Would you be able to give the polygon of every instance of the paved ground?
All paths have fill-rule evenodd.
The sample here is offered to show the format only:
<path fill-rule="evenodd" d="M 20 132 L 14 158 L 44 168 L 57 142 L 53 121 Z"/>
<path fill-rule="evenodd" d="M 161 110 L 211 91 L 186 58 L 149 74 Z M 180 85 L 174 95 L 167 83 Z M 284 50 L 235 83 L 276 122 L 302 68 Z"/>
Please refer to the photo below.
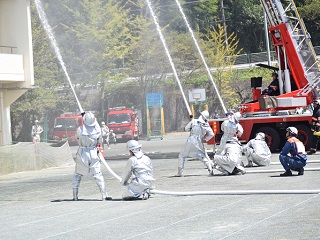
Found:
<path fill-rule="evenodd" d="M 177 192 L 222 191 L 221 195 L 170 196 L 155 194 L 149 200 L 143 201 L 124 202 L 120 200 L 122 188 L 117 180 L 103 168 L 106 182 L 110 194 L 114 197 L 113 201 L 99 202 L 100 195 L 93 179 L 88 176 L 83 179 L 79 194 L 81 201 L 76 202 L 72 201 L 72 188 L 71 184 L 74 166 L 72 165 L 35 171 L 10 174 L 0 177 L 0 239 L 238 239 L 260 239 L 320 239 L 320 194 L 264 194 L 242 195 L 226 195 L 231 190 L 272 190 L 280 192 L 284 190 L 319 190 L 319 171 L 306 171 L 305 175 L 284 178 L 278 177 L 281 170 L 280 165 L 272 165 L 268 167 L 248 169 L 248 174 L 236 176 L 218 176 L 208 177 L 207 172 L 201 162 L 193 160 L 187 162 L 185 171 L 186 177 L 182 178 L 173 177 L 177 172 L 177 159 L 163 159 L 155 157 L 153 161 L 156 181 L 156 190 L 163 190 Z M 177 154 L 185 140 L 184 134 L 168 135 L 162 140 L 141 141 L 146 152 L 158 152 L 158 156 L 169 152 Z M 121 142 L 106 152 L 107 160 L 112 169 L 120 176 L 126 162 L 127 156 L 119 157 L 117 153 L 125 153 L 125 144 Z M 320 163 L 310 163 L 307 168 L 320 168 Z M 312 155 L 309 160 L 319 160 L 319 155 Z M 278 162 L 278 155 L 272 155 L 274 164 Z M 268 172 L 252 173 L 257 170 L 271 170 Z"/>

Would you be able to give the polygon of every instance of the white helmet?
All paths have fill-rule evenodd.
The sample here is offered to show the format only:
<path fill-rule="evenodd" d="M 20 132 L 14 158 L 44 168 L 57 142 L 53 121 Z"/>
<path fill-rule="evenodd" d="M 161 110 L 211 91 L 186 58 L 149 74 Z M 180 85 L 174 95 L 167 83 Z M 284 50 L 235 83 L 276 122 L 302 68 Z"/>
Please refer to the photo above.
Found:
<path fill-rule="evenodd" d="M 201 112 L 201 116 L 202 116 L 204 120 L 208 120 L 209 118 L 209 112 L 206 110 L 205 110 Z"/>
<path fill-rule="evenodd" d="M 297 128 L 293 127 L 289 127 L 285 130 L 288 132 L 292 134 L 293 135 L 297 136 L 298 135 L 298 131 Z"/>
<path fill-rule="evenodd" d="M 239 120 L 241 117 L 241 113 L 239 112 L 237 112 L 233 114 L 233 119 L 234 117 L 235 122 L 239 122 Z"/>
<path fill-rule="evenodd" d="M 87 112 L 86 114 L 85 112 L 84 119 L 84 124 L 88 126 L 94 126 L 96 121 L 96 119 L 93 113 L 91 112 Z"/>
<path fill-rule="evenodd" d="M 256 138 L 255 139 L 265 140 L 265 134 L 263 132 L 259 132 L 256 134 Z"/>
<path fill-rule="evenodd" d="M 38 123 L 40 121 L 36 120 L 35 119 L 35 123 Z"/>
<path fill-rule="evenodd" d="M 105 125 L 105 122 L 103 121 L 102 120 L 101 125 Z"/>
<path fill-rule="evenodd" d="M 133 150 L 139 148 L 141 148 L 142 145 L 137 142 L 136 140 L 129 140 L 127 143 L 127 149 L 129 150 Z"/>
<path fill-rule="evenodd" d="M 315 104 L 316 104 L 320 105 L 320 99 L 317 99 L 312 102 Z"/>

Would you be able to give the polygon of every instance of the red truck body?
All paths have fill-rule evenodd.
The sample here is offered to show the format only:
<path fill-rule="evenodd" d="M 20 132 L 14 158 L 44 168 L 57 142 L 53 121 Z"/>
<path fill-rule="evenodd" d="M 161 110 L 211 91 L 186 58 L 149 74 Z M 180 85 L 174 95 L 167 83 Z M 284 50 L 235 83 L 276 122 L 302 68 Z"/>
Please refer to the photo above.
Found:
<path fill-rule="evenodd" d="M 60 141 L 66 139 L 67 139 L 70 144 L 77 144 L 77 140 L 75 136 L 78 127 L 83 125 L 83 119 L 81 115 L 78 115 L 74 113 L 65 113 L 60 116 L 56 118 L 55 117 L 53 136 L 53 140 Z"/>
<path fill-rule="evenodd" d="M 251 79 L 251 85 L 253 97 L 253 101 L 241 105 L 240 110 L 242 117 L 239 122 L 242 126 L 244 130 L 244 134 L 240 138 L 244 143 L 255 137 L 257 132 L 264 132 L 266 136 L 266 140 L 272 152 L 283 147 L 285 140 L 285 129 L 290 126 L 295 126 L 298 130 L 298 136 L 305 145 L 307 150 L 310 147 L 312 136 L 310 125 L 312 117 L 310 112 L 303 115 L 295 109 L 305 107 L 318 97 L 315 90 L 320 81 L 320 74 L 319 65 L 308 33 L 293 1 L 293 0 L 286 1 L 287 6 L 283 6 L 279 0 L 260 0 L 268 19 L 269 27 L 269 31 L 278 59 L 278 68 L 266 65 L 263 66 L 270 69 L 278 70 L 280 95 L 273 97 L 261 96 L 261 91 L 262 77 L 258 83 L 258 78 Z M 222 137 L 221 124 L 226 119 L 213 119 L 208 122 L 217 136 L 207 144 L 218 143 Z"/>
<path fill-rule="evenodd" d="M 117 141 L 125 140 L 123 141 L 125 141 L 133 139 L 138 140 L 139 138 L 140 133 L 139 129 L 140 121 L 138 111 L 130 108 L 122 107 L 113 107 L 115 108 L 110 108 L 107 114 L 107 125 L 109 128 L 109 130 L 113 130 L 113 131 L 116 135 Z"/>

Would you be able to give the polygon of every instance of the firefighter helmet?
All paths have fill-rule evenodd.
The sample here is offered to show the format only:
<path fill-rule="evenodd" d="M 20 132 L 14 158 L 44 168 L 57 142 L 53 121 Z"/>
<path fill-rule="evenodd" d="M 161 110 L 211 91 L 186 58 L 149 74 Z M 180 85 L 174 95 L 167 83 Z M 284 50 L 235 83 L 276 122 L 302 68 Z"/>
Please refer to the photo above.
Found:
<path fill-rule="evenodd" d="M 299 135 L 298 134 L 298 132 L 297 128 L 293 127 L 289 127 L 285 130 L 295 136 Z"/>
<path fill-rule="evenodd" d="M 316 104 L 320 105 L 320 99 L 317 99 L 312 102 L 315 104 Z"/>
<path fill-rule="evenodd" d="M 201 112 L 201 116 L 202 116 L 204 120 L 208 120 L 209 118 L 209 112 L 206 110 Z"/>
<path fill-rule="evenodd" d="M 233 119 L 234 117 L 235 122 L 239 122 L 240 116 L 241 118 L 241 113 L 239 112 L 237 112 L 233 114 Z"/>
<path fill-rule="evenodd" d="M 258 132 L 256 135 L 256 139 L 265 140 L 265 134 L 262 132 Z"/>
<path fill-rule="evenodd" d="M 103 121 L 102 120 L 101 125 L 105 125 L 105 122 Z"/>
<path fill-rule="evenodd" d="M 139 148 L 141 148 L 142 145 L 137 142 L 136 140 L 129 140 L 127 143 L 127 149 L 129 150 L 133 150 Z"/>
<path fill-rule="evenodd" d="M 93 113 L 91 112 L 86 112 L 84 116 L 84 124 L 88 126 L 94 126 L 96 121 L 96 119 Z"/>

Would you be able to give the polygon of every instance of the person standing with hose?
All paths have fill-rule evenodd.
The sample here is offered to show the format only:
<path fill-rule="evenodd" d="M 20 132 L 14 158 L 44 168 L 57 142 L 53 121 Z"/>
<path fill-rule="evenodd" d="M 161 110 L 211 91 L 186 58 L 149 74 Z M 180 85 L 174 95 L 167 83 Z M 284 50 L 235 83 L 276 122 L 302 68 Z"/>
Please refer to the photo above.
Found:
<path fill-rule="evenodd" d="M 308 152 L 307 154 L 310 155 L 315 154 L 317 150 L 320 133 L 320 99 L 313 101 L 313 105 L 314 107 L 312 117 L 311 130 L 313 133 L 313 135 L 311 147 Z"/>
<path fill-rule="evenodd" d="M 98 151 L 97 146 L 102 143 L 101 129 L 93 113 L 91 112 L 81 113 L 85 124 L 77 129 L 76 137 L 78 141 L 79 147 L 77 152 L 75 161 L 76 163 L 75 169 L 75 173 L 73 179 L 73 200 L 78 201 L 78 191 L 80 184 L 82 176 L 89 174 L 93 176 L 99 188 L 102 197 L 102 201 L 107 200 L 112 200 L 112 197 L 108 196 L 106 189 L 104 178 L 101 172 L 100 162 L 101 161 L 98 155 Z"/>
<path fill-rule="evenodd" d="M 184 165 L 186 157 L 190 157 L 197 158 L 204 163 L 207 168 L 209 172 L 209 176 L 213 176 L 213 162 L 208 156 L 205 150 L 203 142 L 204 140 L 207 141 L 214 137 L 214 134 L 212 130 L 207 121 L 209 117 L 209 112 L 205 110 L 206 111 L 202 111 L 200 116 L 198 119 L 194 119 L 189 122 L 185 128 L 185 130 L 190 132 L 190 136 L 188 137 L 187 141 L 184 146 L 179 155 L 178 174 L 175 176 L 180 177 L 184 177 Z"/>
<path fill-rule="evenodd" d="M 241 116 L 240 112 L 236 112 L 229 115 L 227 120 L 224 121 L 221 125 L 221 130 L 223 131 L 223 135 L 221 138 L 220 143 L 217 150 L 217 153 L 220 154 L 224 149 L 227 141 L 232 139 L 234 137 L 241 137 L 243 133 L 243 128 L 239 123 L 240 118 Z"/>

